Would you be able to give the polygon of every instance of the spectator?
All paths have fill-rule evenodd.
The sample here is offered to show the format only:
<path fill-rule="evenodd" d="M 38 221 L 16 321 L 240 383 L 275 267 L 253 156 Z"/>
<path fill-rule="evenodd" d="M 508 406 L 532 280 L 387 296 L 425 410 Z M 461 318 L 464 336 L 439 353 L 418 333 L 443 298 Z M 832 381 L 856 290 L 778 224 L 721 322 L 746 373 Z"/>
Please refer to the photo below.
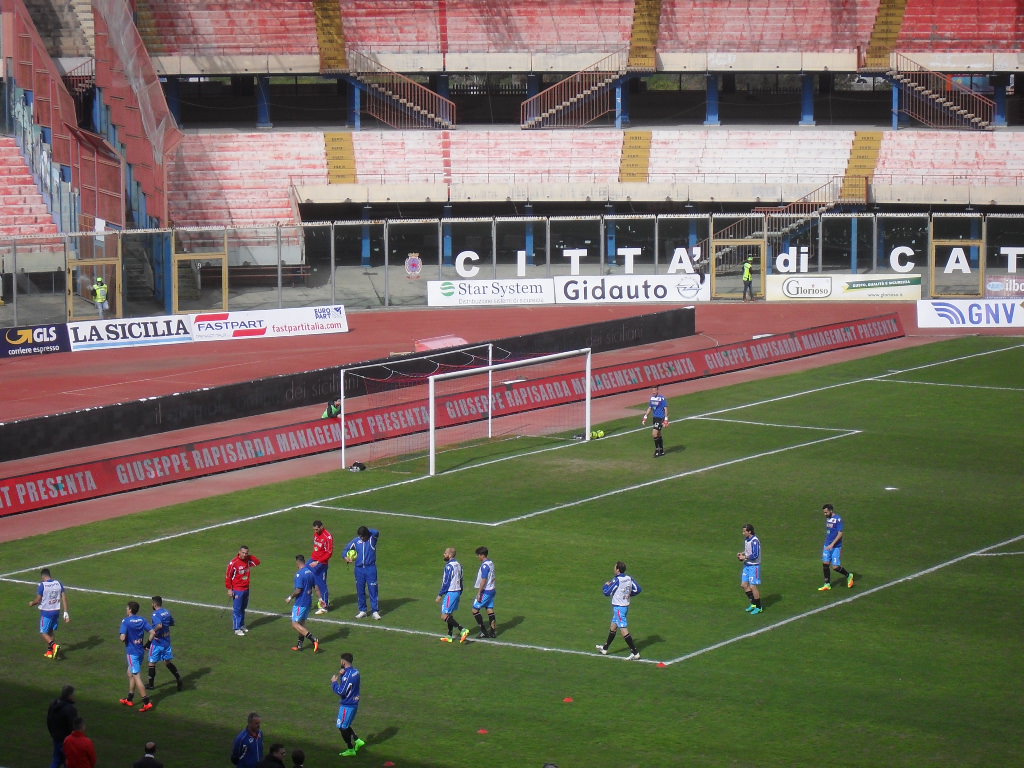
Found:
<path fill-rule="evenodd" d="M 269 749 L 268 755 L 258 764 L 258 768 L 286 768 L 284 761 L 286 753 L 284 745 L 277 743 L 273 743 Z"/>
<path fill-rule="evenodd" d="M 84 720 L 80 717 L 76 717 L 73 724 L 73 730 L 65 739 L 63 747 L 67 768 L 95 768 L 97 759 L 94 743 L 86 734 Z"/>
<path fill-rule="evenodd" d="M 291 757 L 293 765 L 292 768 L 304 768 L 305 756 L 303 749 L 296 749 L 291 752 Z"/>
<path fill-rule="evenodd" d="M 74 723 L 78 715 L 75 705 L 75 688 L 70 685 L 65 685 L 62 689 L 59 697 L 50 703 L 47 714 L 47 728 L 53 741 L 53 755 L 50 768 L 60 768 L 66 764 L 63 748 L 64 741 L 74 728 Z"/>
<path fill-rule="evenodd" d="M 145 744 L 143 757 L 137 760 L 132 764 L 132 768 L 163 768 L 163 763 L 155 757 L 157 746 L 155 742 L 150 741 Z"/>

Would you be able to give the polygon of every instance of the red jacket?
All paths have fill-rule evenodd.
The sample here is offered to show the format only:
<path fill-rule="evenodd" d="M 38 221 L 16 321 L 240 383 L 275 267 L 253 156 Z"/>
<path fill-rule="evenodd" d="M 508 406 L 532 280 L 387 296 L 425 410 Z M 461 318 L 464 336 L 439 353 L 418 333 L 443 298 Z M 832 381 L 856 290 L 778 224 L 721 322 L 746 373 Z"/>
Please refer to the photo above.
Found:
<path fill-rule="evenodd" d="M 261 563 L 259 559 L 250 554 L 245 560 L 237 556 L 230 561 L 227 567 L 225 579 L 225 585 L 228 589 L 236 591 L 243 591 L 249 589 L 250 583 L 251 568 L 258 566 Z"/>
<path fill-rule="evenodd" d="M 313 546 L 311 558 L 319 563 L 327 563 L 333 555 L 334 547 L 333 535 L 328 530 L 324 529 L 318 534 L 314 534 L 313 541 Z"/>
<path fill-rule="evenodd" d="M 64 739 L 63 748 L 68 768 L 95 768 L 97 761 L 94 742 L 81 731 L 73 731 Z"/>

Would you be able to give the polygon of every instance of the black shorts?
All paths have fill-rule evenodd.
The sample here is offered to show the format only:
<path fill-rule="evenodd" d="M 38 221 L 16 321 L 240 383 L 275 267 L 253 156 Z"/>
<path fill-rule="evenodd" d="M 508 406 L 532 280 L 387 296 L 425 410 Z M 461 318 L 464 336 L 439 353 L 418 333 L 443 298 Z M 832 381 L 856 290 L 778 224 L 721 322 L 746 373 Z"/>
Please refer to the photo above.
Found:
<path fill-rule="evenodd" d="M 662 430 L 665 418 L 666 417 L 653 417 L 652 426 L 653 429 Z"/>

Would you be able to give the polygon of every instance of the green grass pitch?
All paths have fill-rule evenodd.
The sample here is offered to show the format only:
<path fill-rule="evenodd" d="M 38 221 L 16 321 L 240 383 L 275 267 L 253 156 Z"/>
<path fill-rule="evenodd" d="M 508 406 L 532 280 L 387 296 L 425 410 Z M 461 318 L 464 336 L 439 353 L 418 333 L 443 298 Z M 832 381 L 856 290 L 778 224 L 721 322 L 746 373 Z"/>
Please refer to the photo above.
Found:
<path fill-rule="evenodd" d="M 129 765 L 152 738 L 169 766 L 226 766 L 233 738 L 252 709 L 262 713 L 267 741 L 305 749 L 308 765 L 538 768 L 550 761 L 563 768 L 865 766 L 1005 766 L 1020 761 L 1019 665 L 1024 624 L 1018 573 L 1024 561 L 1024 379 L 1024 346 L 1020 339 L 989 337 L 941 342 L 812 371 L 672 398 L 665 458 L 652 460 L 649 429 L 638 427 L 645 393 L 638 393 L 636 418 L 602 424 L 606 438 L 588 443 L 520 438 L 442 453 L 435 478 L 423 478 L 398 464 L 361 473 L 338 472 L 0 544 L 0 678 L 2 765 L 18 768 L 49 764 L 45 709 L 63 683 L 73 683 L 103 766 Z M 297 552 L 308 555 L 314 518 L 323 518 L 340 548 L 362 523 L 378 528 L 383 621 L 357 620 L 350 568 L 336 561 L 330 574 L 335 610 L 308 623 L 323 640 L 321 654 L 293 653 L 286 606 Z M 180 694 L 161 664 L 152 712 L 141 714 L 117 704 L 126 688 L 118 629 L 126 600 L 160 593 L 177 619 L 173 646 L 187 685 Z M 444 645 L 436 597 L 445 546 L 457 547 L 471 587 L 481 543 L 489 547 L 498 571 L 498 640 Z M 643 659 L 630 662 L 620 637 L 606 658 L 593 650 L 606 636 L 611 607 L 600 588 L 621 558 L 644 588 L 629 616 Z M 342 651 L 352 652 L 363 676 L 363 701 L 354 727 L 368 744 L 356 758 L 342 758 L 330 678 Z M 59 629 L 64 659 L 46 661 L 31 600 L 38 569 L 46 564 L 68 587 L 73 622 Z M 847 523 L 843 562 L 857 574 L 857 586 L 819 594 L 823 503 L 832 501 Z M 241 543 L 264 561 L 254 572 L 248 637 L 233 636 L 222 573 Z M 736 560 L 746 522 L 754 523 L 764 548 L 763 615 L 747 615 Z M 467 594 L 458 616 L 476 634 Z"/>

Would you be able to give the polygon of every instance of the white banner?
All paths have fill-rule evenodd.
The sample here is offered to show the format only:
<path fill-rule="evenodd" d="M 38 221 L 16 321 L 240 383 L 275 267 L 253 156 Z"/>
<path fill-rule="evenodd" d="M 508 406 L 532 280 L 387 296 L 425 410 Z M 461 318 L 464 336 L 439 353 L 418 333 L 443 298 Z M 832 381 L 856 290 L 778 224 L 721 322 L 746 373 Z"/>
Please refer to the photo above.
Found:
<path fill-rule="evenodd" d="M 95 349 L 166 344 L 189 342 L 193 341 L 191 317 L 180 315 L 142 318 L 127 318 L 106 320 L 73 322 L 67 324 L 72 352 Z"/>
<path fill-rule="evenodd" d="M 710 301 L 710 285 L 697 274 L 680 273 L 672 275 L 618 275 L 596 276 L 562 276 L 554 278 L 556 304 L 568 304 L 677 303 L 686 303 L 700 301 Z"/>
<path fill-rule="evenodd" d="M 975 299 L 973 300 L 925 300 L 917 303 L 917 323 L 919 328 L 937 328 L 969 330 L 979 328 L 1013 328 L 1024 327 L 1024 302 L 1017 300 L 995 300 Z"/>
<path fill-rule="evenodd" d="M 554 304 L 554 291 L 551 279 L 529 279 L 458 280 L 428 281 L 427 297 L 429 306 L 439 307 L 460 306 L 500 306 L 550 304 Z"/>
<path fill-rule="evenodd" d="M 191 315 L 193 330 L 192 336 L 195 341 L 210 341 L 242 338 L 283 337 L 348 332 L 348 325 L 344 306 L 332 306 L 295 308 L 270 310 L 227 312 L 215 312 Z"/>
<path fill-rule="evenodd" d="M 767 275 L 766 280 L 766 299 L 772 301 L 788 301 L 809 299 L 849 301 L 854 300 L 881 301 L 917 301 L 921 299 L 921 275 L 909 275 L 867 276 L 855 274 L 827 273 L 786 273 Z"/>

